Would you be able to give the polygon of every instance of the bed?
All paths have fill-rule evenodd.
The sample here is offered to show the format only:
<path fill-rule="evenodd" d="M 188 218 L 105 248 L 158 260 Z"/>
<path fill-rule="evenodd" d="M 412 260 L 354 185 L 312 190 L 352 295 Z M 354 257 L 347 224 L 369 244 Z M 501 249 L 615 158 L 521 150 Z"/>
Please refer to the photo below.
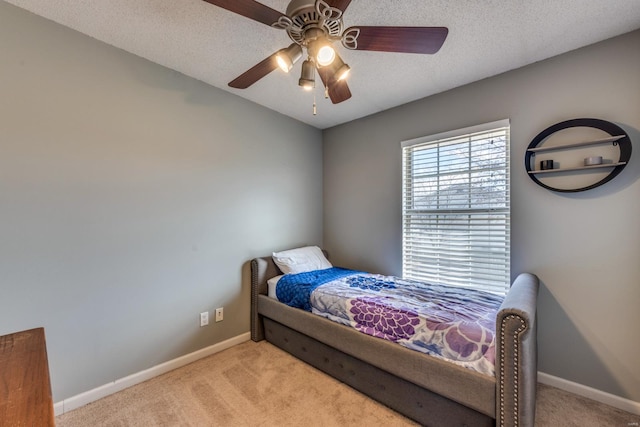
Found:
<path fill-rule="evenodd" d="M 495 372 L 490 376 L 364 333 L 307 311 L 291 307 L 269 296 L 268 280 L 283 274 L 271 255 L 251 260 L 251 338 L 255 341 L 265 340 L 421 424 L 429 426 L 534 426 L 537 373 L 536 332 L 536 304 L 539 282 L 535 275 L 528 273 L 518 275 L 499 308 L 495 321 Z"/>

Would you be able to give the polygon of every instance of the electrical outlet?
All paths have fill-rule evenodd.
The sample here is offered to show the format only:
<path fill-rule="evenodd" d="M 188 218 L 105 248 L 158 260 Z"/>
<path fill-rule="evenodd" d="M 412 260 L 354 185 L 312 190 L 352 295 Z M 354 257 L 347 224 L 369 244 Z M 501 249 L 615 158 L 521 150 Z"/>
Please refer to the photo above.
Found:
<path fill-rule="evenodd" d="M 222 308 L 217 308 L 215 311 L 215 321 L 218 322 L 222 321 L 223 319 L 223 308 L 221 307 Z"/>
<path fill-rule="evenodd" d="M 200 325 L 201 327 L 205 326 L 209 324 L 209 314 L 207 310 L 206 312 L 204 312 L 200 313 Z"/>

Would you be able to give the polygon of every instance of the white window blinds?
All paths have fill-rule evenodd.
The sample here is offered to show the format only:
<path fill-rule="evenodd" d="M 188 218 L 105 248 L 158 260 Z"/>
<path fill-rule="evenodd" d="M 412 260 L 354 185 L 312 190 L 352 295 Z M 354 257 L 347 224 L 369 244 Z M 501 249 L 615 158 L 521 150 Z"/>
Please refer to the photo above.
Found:
<path fill-rule="evenodd" d="M 509 188 L 509 121 L 505 120 L 403 142 L 403 278 L 482 289 L 494 292 L 505 293 L 510 284 L 510 211 Z"/>

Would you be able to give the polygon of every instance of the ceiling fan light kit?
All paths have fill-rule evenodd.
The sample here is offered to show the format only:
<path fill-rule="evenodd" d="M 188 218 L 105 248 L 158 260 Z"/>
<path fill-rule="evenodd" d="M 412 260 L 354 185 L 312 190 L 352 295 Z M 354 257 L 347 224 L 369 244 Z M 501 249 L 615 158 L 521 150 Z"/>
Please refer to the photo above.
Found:
<path fill-rule="evenodd" d="M 332 79 L 339 81 L 345 80 L 348 76 L 351 70 L 348 64 L 344 63 L 340 56 L 336 55 L 336 57 L 333 63 L 333 67 L 335 71 L 332 76 Z"/>
<path fill-rule="evenodd" d="M 292 69 L 294 64 L 302 57 L 302 49 L 297 43 L 292 43 L 290 46 L 277 52 L 276 56 L 276 60 L 280 69 L 287 73 Z"/>
<path fill-rule="evenodd" d="M 305 89 L 309 90 L 315 87 L 315 73 L 318 72 L 331 101 L 335 104 L 345 101 L 352 96 L 345 79 L 349 74 L 350 68 L 340 57 L 332 44 L 338 40 L 346 49 L 353 50 L 430 54 L 436 53 L 443 44 L 448 34 L 447 27 L 397 27 L 363 26 L 343 28 L 343 14 L 352 0 L 291 0 L 284 14 L 254 0 L 203 0 L 209 3 L 275 28 L 285 30 L 293 42 L 289 47 L 280 50 L 262 61 L 229 83 L 229 86 L 240 89 L 247 88 L 277 68 L 289 72 L 301 57 L 305 48 L 309 57 L 303 63 L 299 85 Z"/>
<path fill-rule="evenodd" d="M 315 86 L 315 66 L 311 60 L 305 60 L 302 65 L 302 71 L 301 76 L 299 80 L 299 86 L 306 90 L 312 90 Z"/>
<path fill-rule="evenodd" d="M 318 66 L 326 66 L 331 64 L 335 58 L 336 54 L 334 49 L 329 42 L 321 39 L 317 39 L 316 41 L 312 42 L 309 46 L 308 50 L 310 54 L 314 59 Z"/>

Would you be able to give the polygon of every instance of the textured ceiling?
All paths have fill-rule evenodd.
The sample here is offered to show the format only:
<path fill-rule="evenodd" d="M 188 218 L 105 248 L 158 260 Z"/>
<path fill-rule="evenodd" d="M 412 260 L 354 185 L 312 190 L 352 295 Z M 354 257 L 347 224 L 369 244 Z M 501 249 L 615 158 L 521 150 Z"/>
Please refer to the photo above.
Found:
<path fill-rule="evenodd" d="M 353 0 L 344 15 L 345 27 L 361 25 L 416 26 L 447 26 L 449 35 L 441 50 L 434 55 L 349 51 L 339 46 L 341 56 L 352 68 L 348 83 L 354 97 L 336 106 L 325 100 L 322 89 L 316 89 L 318 107 L 317 116 L 312 114 L 313 94 L 301 90 L 297 85 L 300 72 L 299 62 L 289 75 L 276 70 L 246 90 L 231 89 L 227 83 L 290 42 L 286 33 L 198 0 L 4 0 L 10 3 L 134 54 L 255 102 L 318 128 L 323 129 L 513 69 L 640 28 L 640 0 Z M 284 13 L 288 0 L 262 0 L 263 4 Z"/>

